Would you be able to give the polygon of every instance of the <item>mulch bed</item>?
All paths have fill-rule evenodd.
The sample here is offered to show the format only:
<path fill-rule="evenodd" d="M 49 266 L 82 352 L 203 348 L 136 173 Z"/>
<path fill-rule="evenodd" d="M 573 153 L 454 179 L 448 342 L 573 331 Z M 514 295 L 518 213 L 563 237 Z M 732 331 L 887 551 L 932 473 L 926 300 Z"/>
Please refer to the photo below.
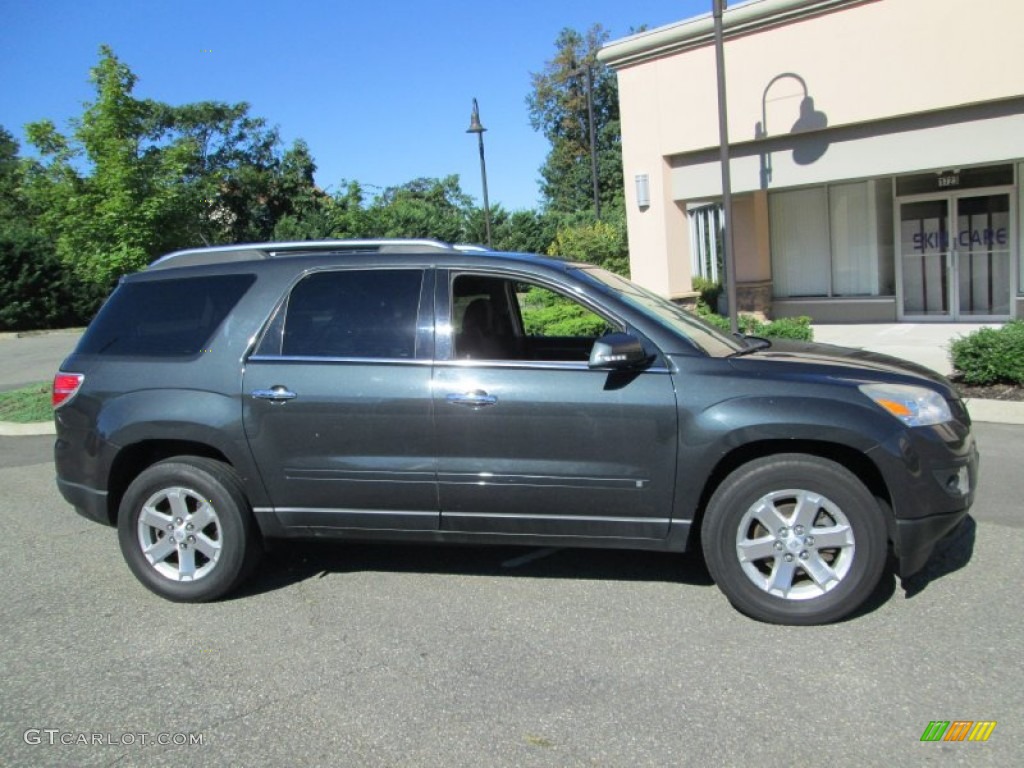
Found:
<path fill-rule="evenodd" d="M 979 399 L 1010 401 L 1024 401 L 1024 386 L 1012 384 L 997 384 L 982 386 L 967 385 L 953 377 L 952 381 L 963 398 L 968 399 L 972 398 Z"/>

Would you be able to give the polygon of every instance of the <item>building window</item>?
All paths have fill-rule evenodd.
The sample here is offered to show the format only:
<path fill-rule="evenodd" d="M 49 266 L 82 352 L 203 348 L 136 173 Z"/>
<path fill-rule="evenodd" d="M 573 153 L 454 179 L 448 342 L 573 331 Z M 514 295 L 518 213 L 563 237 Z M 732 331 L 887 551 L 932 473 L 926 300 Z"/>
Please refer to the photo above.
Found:
<path fill-rule="evenodd" d="M 701 203 L 688 206 L 687 210 L 691 243 L 691 276 L 699 277 L 718 283 L 720 274 L 723 270 L 724 257 L 723 250 L 723 206 L 719 203 Z"/>
<path fill-rule="evenodd" d="M 894 295 L 893 205 L 891 183 L 889 178 L 769 193 L 773 284 L 775 297 L 846 297 Z"/>

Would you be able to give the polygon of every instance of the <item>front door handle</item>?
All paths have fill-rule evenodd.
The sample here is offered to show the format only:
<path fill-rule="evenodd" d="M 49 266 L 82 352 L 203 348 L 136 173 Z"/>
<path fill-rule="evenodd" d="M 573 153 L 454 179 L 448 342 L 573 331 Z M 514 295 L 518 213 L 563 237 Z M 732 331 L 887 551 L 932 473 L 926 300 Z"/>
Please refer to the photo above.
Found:
<path fill-rule="evenodd" d="M 447 402 L 454 405 L 461 405 L 473 407 L 480 407 L 493 405 L 497 403 L 498 398 L 489 394 L 482 390 L 474 390 L 463 393 L 449 393 L 446 397 Z"/>
<path fill-rule="evenodd" d="M 276 385 L 269 389 L 256 389 L 251 392 L 251 396 L 256 399 L 262 399 L 269 400 L 273 402 L 284 402 L 296 398 L 297 394 L 286 387 L 282 385 Z"/>

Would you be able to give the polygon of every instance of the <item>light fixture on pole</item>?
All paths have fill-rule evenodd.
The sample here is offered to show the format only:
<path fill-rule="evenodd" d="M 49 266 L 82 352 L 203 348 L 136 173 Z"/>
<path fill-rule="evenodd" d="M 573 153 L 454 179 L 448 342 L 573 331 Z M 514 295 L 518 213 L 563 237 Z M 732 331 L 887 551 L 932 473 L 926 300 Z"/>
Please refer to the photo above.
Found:
<path fill-rule="evenodd" d="M 722 19 L 724 0 L 713 0 L 712 9 L 714 24 L 718 102 L 718 111 L 723 202 L 723 220 L 724 260 L 727 301 L 731 332 L 738 334 L 737 295 L 735 260 L 733 241 L 732 218 L 731 181 L 730 175 L 726 91 Z"/>
<path fill-rule="evenodd" d="M 487 249 L 493 249 L 492 240 L 488 193 L 483 134 L 487 129 L 482 126 L 480 119 L 477 99 L 473 98 L 473 103 L 470 126 L 466 132 L 477 134 L 478 140 L 482 182 Z"/>

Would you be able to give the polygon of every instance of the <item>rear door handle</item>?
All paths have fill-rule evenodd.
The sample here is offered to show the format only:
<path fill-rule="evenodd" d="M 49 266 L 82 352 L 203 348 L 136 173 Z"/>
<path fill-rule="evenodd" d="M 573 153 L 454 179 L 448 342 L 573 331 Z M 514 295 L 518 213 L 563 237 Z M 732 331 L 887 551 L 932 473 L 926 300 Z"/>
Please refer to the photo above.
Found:
<path fill-rule="evenodd" d="M 273 402 L 284 402 L 296 398 L 297 394 L 286 387 L 282 385 L 276 385 L 269 389 L 256 389 L 251 392 L 251 396 L 256 399 L 262 399 L 269 400 Z"/>
<path fill-rule="evenodd" d="M 449 393 L 446 397 L 447 402 L 454 405 L 462 405 L 472 407 L 480 407 L 493 405 L 497 403 L 498 398 L 489 394 L 482 390 L 474 390 L 463 393 Z"/>

